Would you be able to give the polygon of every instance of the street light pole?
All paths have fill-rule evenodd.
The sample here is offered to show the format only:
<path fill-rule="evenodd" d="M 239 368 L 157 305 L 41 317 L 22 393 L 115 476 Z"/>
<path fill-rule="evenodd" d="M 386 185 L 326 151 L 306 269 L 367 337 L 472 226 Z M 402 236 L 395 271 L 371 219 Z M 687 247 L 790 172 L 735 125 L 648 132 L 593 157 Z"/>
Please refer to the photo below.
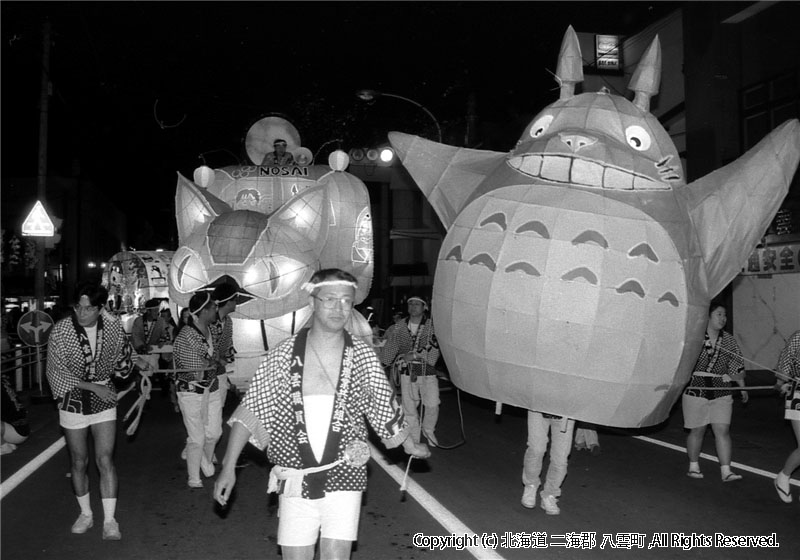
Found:
<path fill-rule="evenodd" d="M 435 116 L 423 105 L 411 99 L 400 95 L 367 89 L 357 91 L 356 93 L 357 97 L 365 101 L 371 101 L 379 97 L 389 97 L 399 99 L 410 103 L 416 106 L 426 113 L 433 122 L 436 128 L 438 136 L 438 142 L 442 144 L 443 140 L 442 130 L 439 123 Z"/>
<path fill-rule="evenodd" d="M 42 63 L 40 105 L 39 148 L 38 157 L 37 198 L 46 207 L 47 160 L 48 128 L 49 93 L 50 87 L 49 71 L 50 61 L 50 21 L 45 21 L 43 26 Z M 34 288 L 36 300 L 37 310 L 43 311 L 44 292 L 45 258 L 44 238 L 36 237 L 36 270 L 34 282 Z"/>

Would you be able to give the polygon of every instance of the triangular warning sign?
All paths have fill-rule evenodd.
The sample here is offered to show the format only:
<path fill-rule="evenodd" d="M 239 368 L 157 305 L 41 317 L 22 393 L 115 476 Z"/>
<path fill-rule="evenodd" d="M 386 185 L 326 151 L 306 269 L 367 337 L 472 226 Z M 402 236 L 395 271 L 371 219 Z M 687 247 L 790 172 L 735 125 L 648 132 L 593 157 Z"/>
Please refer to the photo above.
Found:
<path fill-rule="evenodd" d="M 52 237 L 55 232 L 55 226 L 47 213 L 41 202 L 37 201 L 23 223 L 22 228 L 22 234 L 25 236 L 31 236 Z"/>

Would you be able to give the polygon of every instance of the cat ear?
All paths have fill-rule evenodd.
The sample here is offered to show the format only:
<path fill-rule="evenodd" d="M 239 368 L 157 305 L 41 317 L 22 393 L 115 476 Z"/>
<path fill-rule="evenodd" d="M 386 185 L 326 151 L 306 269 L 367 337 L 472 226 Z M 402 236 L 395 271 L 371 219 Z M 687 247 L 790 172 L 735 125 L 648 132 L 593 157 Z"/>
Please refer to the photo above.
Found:
<path fill-rule="evenodd" d="M 322 185 L 304 190 L 288 201 L 270 217 L 270 236 L 273 241 L 279 238 L 282 242 L 294 243 L 301 246 L 310 244 L 319 249 L 326 239 L 329 225 L 335 225 L 335 219 L 331 210 L 331 202 L 327 186 Z"/>
<path fill-rule="evenodd" d="M 199 229 L 206 229 L 208 224 L 219 215 L 232 211 L 231 207 L 203 188 L 198 186 L 178 173 L 178 179 L 175 203 L 176 207 L 176 214 L 179 239 L 181 243 L 193 233 Z"/>

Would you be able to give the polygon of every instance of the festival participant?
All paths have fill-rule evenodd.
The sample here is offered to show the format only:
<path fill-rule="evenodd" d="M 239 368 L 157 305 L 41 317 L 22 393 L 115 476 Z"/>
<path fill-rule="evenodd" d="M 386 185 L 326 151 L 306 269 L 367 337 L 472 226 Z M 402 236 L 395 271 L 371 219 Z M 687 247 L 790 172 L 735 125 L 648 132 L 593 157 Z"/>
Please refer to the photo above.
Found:
<path fill-rule="evenodd" d="M 31 433 L 27 415 L 27 411 L 19 399 L 14 389 L 9 375 L 2 373 L 2 403 L 0 407 L 0 416 L 2 421 L 0 425 L 0 454 L 4 455 L 15 451 L 18 445 L 26 441 Z"/>
<path fill-rule="evenodd" d="M 82 534 L 93 526 L 93 514 L 90 501 L 88 473 L 88 440 L 90 432 L 94 441 L 95 460 L 100 476 L 100 491 L 104 514 L 102 539 L 117 540 L 122 536 L 115 517 L 118 483 L 113 457 L 116 433 L 116 392 L 112 379 L 115 375 L 127 377 L 133 369 L 132 348 L 119 321 L 103 308 L 109 296 L 105 287 L 83 282 L 75 291 L 73 314 L 55 324 L 48 342 L 48 354 L 46 374 L 53 396 L 58 402 L 60 424 L 64 430 L 71 461 L 71 481 L 81 512 L 71 529 L 73 533 Z M 147 369 L 147 362 L 138 357 L 135 363 L 142 369 Z"/>
<path fill-rule="evenodd" d="M 544 487 L 540 495 L 541 499 L 540 506 L 549 515 L 559 515 L 560 511 L 557 501 L 561 494 L 561 486 L 567 474 L 568 458 L 570 452 L 575 423 L 574 419 L 529 410 L 527 414 L 528 433 L 527 438 L 527 447 L 523 462 L 522 480 L 525 487 L 521 501 L 523 506 L 530 509 L 535 508 L 537 491 L 541 483 L 540 475 L 544 456 L 547 451 L 549 438 L 550 442 L 549 464 Z"/>
<path fill-rule="evenodd" d="M 689 459 L 688 477 L 699 479 L 704 478 L 698 462 L 707 425 L 711 425 L 714 434 L 722 481 L 727 482 L 740 480 L 742 476 L 731 471 L 731 440 L 729 431 L 731 422 L 733 397 L 731 391 L 698 389 L 696 387 L 715 388 L 728 387 L 730 382 L 734 381 L 741 387 L 745 387 L 745 372 L 742 354 L 733 336 L 723 330 L 727 321 L 726 309 L 723 303 L 712 302 L 709 308 L 709 317 L 703 346 L 694 368 L 694 373 L 682 398 L 682 406 L 684 417 L 684 427 L 690 431 L 687 437 L 687 452 Z M 748 393 L 741 390 L 741 398 L 745 404 L 748 400 Z"/>
<path fill-rule="evenodd" d="M 215 448 L 222 434 L 222 409 L 218 378 L 220 366 L 210 327 L 217 317 L 217 306 L 209 292 L 201 292 L 193 295 L 189 302 L 189 309 L 193 322 L 181 330 L 173 345 L 173 355 L 176 368 L 176 387 L 179 405 L 187 433 L 186 452 L 188 479 L 187 483 L 190 488 L 202 488 L 203 484 L 200 478 L 200 470 L 207 478 L 214 475 L 213 457 Z"/>
<path fill-rule="evenodd" d="M 177 337 L 181 329 L 191 324 L 191 315 L 188 308 L 184 308 L 180 311 L 178 324 L 174 334 L 173 341 Z"/>
<path fill-rule="evenodd" d="M 160 347 L 169 342 L 169 335 L 168 326 L 165 320 L 159 313 L 160 304 L 160 300 L 154 298 L 145 301 L 145 312 L 134 320 L 131 333 L 131 337 L 134 349 L 139 354 L 148 354 L 155 347 Z"/>
<path fill-rule="evenodd" d="M 409 317 L 400 321 L 388 335 L 386 344 L 381 355 L 384 365 L 392 365 L 399 370 L 402 401 L 411 434 L 415 441 L 420 442 L 420 423 L 418 409 L 421 400 L 424 408 L 421 430 L 432 446 L 438 446 L 435 430 L 439 413 L 439 386 L 435 366 L 440 354 L 432 319 L 427 316 L 427 304 L 421 297 L 413 296 L 407 300 Z"/>
<path fill-rule="evenodd" d="M 269 490 L 280 493 L 278 539 L 284 560 L 312 559 L 319 539 L 321 560 L 349 558 L 352 542 L 356 540 L 362 493 L 366 488 L 369 451 L 366 443 L 368 423 L 388 449 L 402 444 L 407 453 L 423 459 L 431 454 L 427 446 L 416 443 L 408 435 L 402 410 L 371 347 L 346 331 L 345 326 L 351 313 L 357 284 L 352 274 L 336 269 L 325 269 L 315 273 L 303 289 L 308 292 L 312 313 L 311 326 L 282 342 L 270 351 L 259 367 L 242 402 L 230 418 L 231 432 L 221 471 L 215 486 L 215 498 L 222 506 L 226 505 L 236 481 L 235 464 L 241 450 L 248 441 L 262 449 L 266 448 L 269 460 L 276 465 L 271 472 Z"/>
<path fill-rule="evenodd" d="M 782 469 L 776 477 L 774 482 L 779 498 L 786 503 L 792 502 L 790 479 L 791 475 L 800 465 L 800 329 L 790 337 L 780 355 L 777 368 L 780 373 L 792 380 L 787 382 L 779 381 L 778 388 L 786 396 L 785 411 L 785 418 L 791 422 L 798 447 L 790 453 Z"/>
<path fill-rule="evenodd" d="M 234 363 L 236 353 L 233 343 L 233 321 L 231 315 L 236 309 L 238 292 L 235 286 L 231 284 L 225 283 L 216 287 L 212 293 L 212 297 L 218 308 L 218 319 L 210 325 L 216 353 L 219 357 L 219 363 L 222 369 L 218 376 L 221 394 L 223 408 L 229 388 L 228 376 L 225 369 Z"/>
<path fill-rule="evenodd" d="M 266 153 L 261 163 L 262 166 L 284 166 L 294 164 L 294 159 L 292 153 L 286 151 L 287 143 L 285 140 L 278 138 L 273 141 L 274 151 Z"/>

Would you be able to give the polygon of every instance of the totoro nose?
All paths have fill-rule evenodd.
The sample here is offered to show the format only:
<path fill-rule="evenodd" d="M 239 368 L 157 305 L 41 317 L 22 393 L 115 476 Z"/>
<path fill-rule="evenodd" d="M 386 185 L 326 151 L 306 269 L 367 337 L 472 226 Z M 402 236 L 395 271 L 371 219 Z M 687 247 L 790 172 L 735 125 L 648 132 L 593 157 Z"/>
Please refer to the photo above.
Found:
<path fill-rule="evenodd" d="M 560 133 L 559 136 L 560 140 L 570 148 L 572 152 L 576 152 L 583 148 L 591 145 L 597 142 L 597 139 L 591 136 L 585 134 L 571 133 Z"/>

